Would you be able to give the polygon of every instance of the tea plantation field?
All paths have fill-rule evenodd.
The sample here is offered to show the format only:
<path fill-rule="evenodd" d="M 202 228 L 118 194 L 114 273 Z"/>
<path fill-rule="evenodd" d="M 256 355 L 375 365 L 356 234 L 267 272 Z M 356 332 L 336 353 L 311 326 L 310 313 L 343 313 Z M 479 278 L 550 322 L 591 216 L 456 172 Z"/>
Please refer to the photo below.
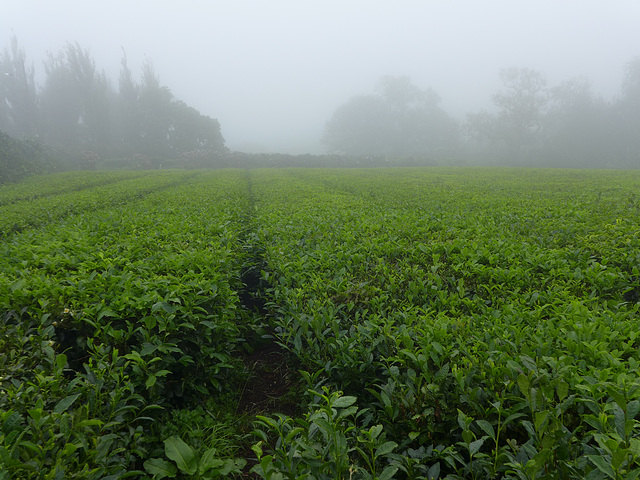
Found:
<path fill-rule="evenodd" d="M 390 168 L 386 169 L 281 169 L 119 172 L 79 172 L 37 177 L 0 188 L 0 479 L 238 478 L 291 479 L 639 479 L 640 473 L 640 171 L 468 168 Z"/>

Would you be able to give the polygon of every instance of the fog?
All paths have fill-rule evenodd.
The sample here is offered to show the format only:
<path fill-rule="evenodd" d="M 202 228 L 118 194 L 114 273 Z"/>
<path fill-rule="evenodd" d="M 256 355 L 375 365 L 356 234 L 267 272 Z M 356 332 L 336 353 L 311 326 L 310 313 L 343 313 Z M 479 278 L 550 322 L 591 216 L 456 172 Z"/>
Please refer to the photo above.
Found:
<path fill-rule="evenodd" d="M 68 42 L 76 42 L 90 51 L 100 69 L 117 82 L 123 48 L 135 76 L 146 59 L 151 59 L 162 85 L 168 86 L 175 97 L 220 122 L 222 134 L 229 149 L 252 152 L 321 153 L 323 128 L 335 110 L 352 96 L 372 93 L 379 78 L 385 75 L 408 76 L 415 85 L 433 89 L 441 98 L 441 107 L 454 117 L 462 120 L 466 113 L 492 108 L 491 94 L 500 88 L 500 69 L 511 67 L 523 67 L 540 70 L 552 85 L 577 75 L 589 78 L 593 91 L 609 99 L 618 94 L 625 64 L 640 53 L 640 3 L 635 0 L 597 1 L 593 0 L 535 1 L 495 0 L 480 1 L 334 0 L 311 2 L 288 0 L 186 1 L 150 0 L 95 2 L 83 0 L 4 0 L 0 20 L 0 51 L 14 33 L 36 70 L 36 79 L 43 78 L 42 62 L 48 52 L 57 52 Z"/>

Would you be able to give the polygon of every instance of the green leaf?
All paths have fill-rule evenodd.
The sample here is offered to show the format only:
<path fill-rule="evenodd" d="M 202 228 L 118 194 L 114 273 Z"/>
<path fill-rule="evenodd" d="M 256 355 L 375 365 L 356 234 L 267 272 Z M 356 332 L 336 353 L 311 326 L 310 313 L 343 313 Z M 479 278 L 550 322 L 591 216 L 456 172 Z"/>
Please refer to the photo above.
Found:
<path fill-rule="evenodd" d="M 389 465 L 383 471 L 377 478 L 379 479 L 377 480 L 388 480 L 392 479 L 396 472 L 397 472 L 398 468 L 397 466 Z"/>
<path fill-rule="evenodd" d="M 476 422 L 478 425 L 490 438 L 495 439 L 495 431 L 493 427 L 488 421 L 484 420 L 477 420 Z"/>
<path fill-rule="evenodd" d="M 611 465 L 614 471 L 618 471 L 622 464 L 627 458 L 629 454 L 629 450 L 620 448 L 616 450 L 612 453 L 611 460 Z"/>
<path fill-rule="evenodd" d="M 530 382 L 527 376 L 523 374 L 520 374 L 517 380 L 518 386 L 523 395 L 527 398 L 529 398 L 530 392 Z"/>
<path fill-rule="evenodd" d="M 241 458 L 237 458 L 232 461 L 228 459 L 227 463 L 233 464 L 229 470 L 226 469 L 227 465 L 221 469 L 221 474 L 224 475 L 228 475 L 231 471 L 240 472 L 242 471 L 245 466 L 246 466 L 247 462 L 245 459 Z"/>
<path fill-rule="evenodd" d="M 633 455 L 638 456 L 640 456 L 640 440 L 635 438 L 631 438 L 630 441 L 629 451 L 631 451 Z"/>
<path fill-rule="evenodd" d="M 540 432 L 545 431 L 541 429 L 546 425 L 549 417 L 549 412 L 547 410 L 543 411 L 536 412 L 534 425 L 537 432 Z"/>
<path fill-rule="evenodd" d="M 57 355 L 55 360 L 57 369 L 59 370 L 63 370 L 67 363 L 67 356 L 64 354 L 60 354 L 58 355 Z"/>
<path fill-rule="evenodd" d="M 143 347 L 140 353 L 141 356 L 145 356 L 149 355 L 153 353 L 157 350 L 158 347 L 156 345 L 146 342 L 144 344 L 143 342 Z"/>
<path fill-rule="evenodd" d="M 587 457 L 598 469 L 600 471 L 606 475 L 610 478 L 614 479 L 616 478 L 615 473 L 610 463 L 607 462 L 603 457 L 596 455 L 587 455 Z"/>
<path fill-rule="evenodd" d="M 107 307 L 102 307 L 96 317 L 96 321 L 99 321 L 104 317 L 114 318 L 117 317 L 116 313 L 111 309 Z"/>
<path fill-rule="evenodd" d="M 345 408 L 350 406 L 356 402 L 357 401 L 357 397 L 353 396 L 342 396 L 335 400 L 335 401 L 332 406 L 335 408 Z"/>
<path fill-rule="evenodd" d="M 76 401 L 80 394 L 73 394 L 75 395 L 70 395 L 59 401 L 57 405 L 54 408 L 53 412 L 59 414 L 64 412 Z"/>
<path fill-rule="evenodd" d="M 347 441 L 345 436 L 343 432 L 341 431 L 337 431 L 335 435 L 335 441 L 336 447 L 335 447 L 337 452 L 342 452 L 346 453 L 347 451 Z"/>
<path fill-rule="evenodd" d="M 188 445 L 178 436 L 172 436 L 164 441 L 165 447 L 165 453 L 168 458 L 174 461 L 181 472 L 192 475 L 196 472 L 198 467 L 196 455 L 192 448 Z"/>
<path fill-rule="evenodd" d="M 27 441 L 21 441 L 19 444 L 20 446 L 25 448 L 29 450 L 36 455 L 40 455 L 43 451 L 43 447 L 39 445 L 34 444 L 33 442 Z"/>
<path fill-rule="evenodd" d="M 627 405 L 627 420 L 633 420 L 636 416 L 640 410 L 640 401 L 636 400 L 632 400 L 634 401 L 630 401 Z"/>
<path fill-rule="evenodd" d="M 26 282 L 26 279 L 24 278 L 20 278 L 20 279 L 12 283 L 10 288 L 12 292 L 17 292 L 15 291 L 20 290 L 25 286 Z"/>
<path fill-rule="evenodd" d="M 626 424 L 625 418 L 626 416 L 624 411 L 616 405 L 614 408 L 614 423 L 616 431 L 621 438 L 625 438 L 625 422 Z"/>
<path fill-rule="evenodd" d="M 507 425 L 507 424 L 516 419 L 523 417 L 527 416 L 526 415 L 522 413 L 514 413 L 516 414 L 509 415 L 503 422 L 503 426 Z"/>
<path fill-rule="evenodd" d="M 214 468 L 218 468 L 222 466 L 225 462 L 217 457 L 217 449 L 213 448 L 210 448 L 203 454 L 200 460 L 198 470 L 201 476 L 208 470 Z"/>
<path fill-rule="evenodd" d="M 607 391 L 611 396 L 615 402 L 620 408 L 624 410 L 626 407 L 626 400 L 624 394 L 623 394 L 618 391 L 616 386 L 611 386 L 607 388 Z"/>
<path fill-rule="evenodd" d="M 143 319 L 143 320 L 147 329 L 148 330 L 152 330 L 157 324 L 157 320 L 154 318 L 156 317 L 148 316 Z"/>
<path fill-rule="evenodd" d="M 484 442 L 484 438 L 481 438 L 470 443 L 469 446 L 469 451 L 470 455 L 473 455 L 477 453 L 483 444 Z"/>
<path fill-rule="evenodd" d="M 102 421 L 98 419 L 87 419 L 74 424 L 81 427 L 100 426 L 104 425 L 104 421 Z"/>
<path fill-rule="evenodd" d="M 71 443 L 67 443 L 64 447 L 62 451 L 63 458 L 64 457 L 69 456 L 73 454 L 79 447 L 76 445 Z"/>
<path fill-rule="evenodd" d="M 427 480 L 436 480 L 439 478 L 440 472 L 440 463 L 438 462 L 436 463 L 430 467 L 427 473 Z"/>
<path fill-rule="evenodd" d="M 169 314 L 171 314 L 175 313 L 178 307 L 172 305 L 167 302 L 162 302 L 162 301 L 156 303 L 152 305 L 152 310 L 151 308 L 152 313 L 161 310 Z"/>
<path fill-rule="evenodd" d="M 22 420 L 22 416 L 17 412 L 7 411 L 5 415 L 4 421 L 2 425 L 2 432 L 7 436 L 11 431 L 19 429 L 21 426 Z"/>
<path fill-rule="evenodd" d="M 470 423 L 468 420 L 468 418 L 462 411 L 458 409 L 458 413 L 457 420 L 458 424 L 463 431 L 468 429 L 468 427 Z"/>
<path fill-rule="evenodd" d="M 331 436 L 332 435 L 334 430 L 330 423 L 324 418 L 319 417 L 321 418 L 317 418 L 312 422 L 315 423 L 320 429 L 320 430 L 324 432 L 324 434 Z"/>
<path fill-rule="evenodd" d="M 247 462 L 243 459 L 227 459 L 222 462 L 222 466 L 216 469 L 216 471 L 212 472 L 212 476 L 209 478 L 218 478 L 227 476 L 231 473 L 241 473 Z"/>
<path fill-rule="evenodd" d="M 371 427 L 369 431 L 372 439 L 375 439 L 382 433 L 383 427 L 381 424 L 379 424 L 372 427 Z"/>
<path fill-rule="evenodd" d="M 397 443 L 392 441 L 388 441 L 381 445 L 376 449 L 375 456 L 377 457 L 381 456 L 386 455 L 392 452 L 398 445 Z"/>
<path fill-rule="evenodd" d="M 150 374 L 145 383 L 146 387 L 149 388 L 153 387 L 154 386 L 157 380 L 157 379 L 156 375 Z"/>
<path fill-rule="evenodd" d="M 556 388 L 557 393 L 559 401 L 561 402 L 567 397 L 569 389 L 569 384 L 561 379 Z"/>
<path fill-rule="evenodd" d="M 256 418 L 258 421 L 263 423 L 268 427 L 275 429 L 278 428 L 279 424 L 277 420 L 272 418 L 260 415 L 257 415 Z"/>
<path fill-rule="evenodd" d="M 150 459 L 144 462 L 144 468 L 149 474 L 154 475 L 154 478 L 159 480 L 167 477 L 172 478 L 176 477 L 177 469 L 175 465 L 167 461 L 162 459 L 154 458 L 155 459 Z"/>
<path fill-rule="evenodd" d="M 340 412 L 335 419 L 336 422 L 338 422 L 344 418 L 345 418 L 351 415 L 355 415 L 358 411 L 358 407 L 354 405 L 352 406 L 344 409 L 340 411 Z"/>

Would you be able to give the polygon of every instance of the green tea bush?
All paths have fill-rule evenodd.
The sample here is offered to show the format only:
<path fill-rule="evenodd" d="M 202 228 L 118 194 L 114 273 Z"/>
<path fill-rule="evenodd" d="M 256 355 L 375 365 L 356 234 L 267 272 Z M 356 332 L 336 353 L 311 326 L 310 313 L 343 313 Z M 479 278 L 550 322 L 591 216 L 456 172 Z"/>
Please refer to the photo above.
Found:
<path fill-rule="evenodd" d="M 640 477 L 640 401 L 639 358 L 640 225 L 636 195 L 640 178 L 634 172 L 435 168 L 338 170 L 287 169 L 156 172 L 53 178 L 50 188 L 36 176 L 18 186 L 0 187 L 2 235 L 0 246 L 0 478 L 217 478 L 253 474 L 263 478 L 534 479 L 560 478 L 623 479 Z M 241 387 L 250 380 L 254 395 L 268 378 L 247 377 L 242 357 L 269 342 L 287 350 L 288 379 L 277 379 L 299 403 L 300 416 L 260 411 L 252 438 L 246 429 L 253 419 L 239 414 Z M 255 457 L 244 455 L 253 439 Z"/>
<path fill-rule="evenodd" d="M 257 216 L 268 266 L 263 274 L 271 286 L 271 310 L 277 325 L 276 335 L 311 376 L 362 399 L 361 404 L 397 446 L 399 469 L 410 478 L 633 478 L 639 473 L 634 449 L 638 435 L 635 404 L 617 403 L 611 389 L 637 383 L 638 303 L 633 300 L 637 287 L 638 216 L 628 194 L 637 188 L 638 177 L 612 172 L 593 174 L 554 171 L 474 170 L 474 181 L 465 169 L 316 172 L 312 170 L 261 173 L 254 185 L 256 196 L 270 199 L 258 204 Z"/>

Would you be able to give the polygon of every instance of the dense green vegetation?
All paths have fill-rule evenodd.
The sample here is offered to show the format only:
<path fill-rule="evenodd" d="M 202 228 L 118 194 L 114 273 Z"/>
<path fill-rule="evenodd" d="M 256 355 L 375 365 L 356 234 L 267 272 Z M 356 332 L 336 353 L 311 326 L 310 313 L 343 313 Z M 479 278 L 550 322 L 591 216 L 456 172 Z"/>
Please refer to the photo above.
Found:
<path fill-rule="evenodd" d="M 0 478 L 215 478 L 245 474 L 267 479 L 312 479 L 559 478 L 626 479 L 640 476 L 639 380 L 640 228 L 639 174 L 627 171 L 437 168 L 386 169 L 279 169 L 58 174 L 0 188 Z M 287 353 L 288 384 L 297 410 L 273 408 L 247 414 L 239 407 L 250 384 L 261 380 L 249 375 L 248 356 L 277 346 Z"/>
<path fill-rule="evenodd" d="M 55 155 L 54 151 L 38 142 L 33 140 L 17 140 L 0 130 L 0 185 L 10 182 L 14 182 L 23 179 L 27 176 L 55 170 L 53 159 Z"/>
<path fill-rule="evenodd" d="M 493 109 L 467 113 L 463 121 L 455 120 L 441 108 L 439 95 L 431 89 L 414 85 L 408 77 L 382 76 L 374 94 L 354 96 L 335 110 L 325 127 L 323 141 L 329 152 L 356 155 L 379 155 L 409 157 L 455 158 L 475 165 L 583 168 L 637 168 L 640 155 L 637 127 L 640 117 L 640 57 L 635 57 L 625 67 L 619 94 L 608 101 L 593 90 L 590 80 L 576 76 L 555 85 L 549 84 L 545 73 L 529 68 L 506 68 L 498 72 L 503 86 L 490 96 Z"/>
<path fill-rule="evenodd" d="M 128 158 L 132 162 L 151 162 L 156 159 L 174 159 L 183 154 L 213 155 L 226 150 L 218 121 L 204 115 L 174 97 L 169 88 L 161 84 L 149 58 L 144 62 L 138 80 L 129 68 L 124 49 L 119 76 L 115 82 L 97 65 L 90 52 L 76 43 L 69 42 L 57 52 L 49 52 L 44 61 L 44 75 L 41 82 L 36 82 L 36 72 L 16 37 L 12 36 L 0 53 L 0 130 L 18 139 L 39 139 L 47 144 L 67 151 L 68 163 L 75 167 L 92 166 L 102 158 Z"/>

